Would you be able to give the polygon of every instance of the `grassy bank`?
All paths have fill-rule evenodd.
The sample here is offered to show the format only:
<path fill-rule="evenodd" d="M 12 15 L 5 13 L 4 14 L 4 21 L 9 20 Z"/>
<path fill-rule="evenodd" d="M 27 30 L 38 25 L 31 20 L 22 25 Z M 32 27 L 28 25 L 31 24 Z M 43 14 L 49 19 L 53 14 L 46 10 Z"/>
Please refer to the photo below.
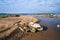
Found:
<path fill-rule="evenodd" d="M 0 18 L 4 18 L 9 16 L 9 14 L 0 14 Z"/>

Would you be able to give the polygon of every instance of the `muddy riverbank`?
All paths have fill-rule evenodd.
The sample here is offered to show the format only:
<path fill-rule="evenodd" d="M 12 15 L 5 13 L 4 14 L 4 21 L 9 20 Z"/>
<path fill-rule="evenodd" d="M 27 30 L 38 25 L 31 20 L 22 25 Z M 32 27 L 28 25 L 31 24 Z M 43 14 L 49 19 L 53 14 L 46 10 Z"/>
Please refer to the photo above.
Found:
<path fill-rule="evenodd" d="M 40 20 L 39 21 L 39 22 L 42 26 L 42 28 L 43 26 L 45 30 L 40 32 L 33 33 L 29 32 L 26 34 L 22 32 L 18 29 L 13 32 L 10 36 L 0 40 L 60 40 L 60 27 L 58 29 L 57 27 L 58 23 L 60 25 L 60 18 L 49 18 L 37 16 L 33 16 L 35 17 Z"/>

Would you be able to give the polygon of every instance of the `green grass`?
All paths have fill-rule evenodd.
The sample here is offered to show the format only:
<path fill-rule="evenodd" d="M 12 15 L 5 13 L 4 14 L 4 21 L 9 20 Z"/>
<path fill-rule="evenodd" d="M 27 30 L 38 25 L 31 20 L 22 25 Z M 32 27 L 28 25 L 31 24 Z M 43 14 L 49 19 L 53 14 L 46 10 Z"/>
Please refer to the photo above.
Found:
<path fill-rule="evenodd" d="M 0 18 L 5 18 L 9 16 L 8 14 L 0 14 Z"/>

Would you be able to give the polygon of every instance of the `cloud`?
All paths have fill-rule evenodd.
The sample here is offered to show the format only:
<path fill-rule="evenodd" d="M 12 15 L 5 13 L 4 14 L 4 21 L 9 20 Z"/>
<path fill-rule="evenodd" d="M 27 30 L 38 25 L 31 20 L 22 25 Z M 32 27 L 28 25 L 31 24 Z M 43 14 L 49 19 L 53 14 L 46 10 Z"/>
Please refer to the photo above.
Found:
<path fill-rule="evenodd" d="M 58 10 L 60 10 L 59 6 L 60 8 L 60 0 L 56 1 L 58 0 L 0 0 L 0 14 L 1 12 L 10 13 L 60 13 L 60 11 Z"/>

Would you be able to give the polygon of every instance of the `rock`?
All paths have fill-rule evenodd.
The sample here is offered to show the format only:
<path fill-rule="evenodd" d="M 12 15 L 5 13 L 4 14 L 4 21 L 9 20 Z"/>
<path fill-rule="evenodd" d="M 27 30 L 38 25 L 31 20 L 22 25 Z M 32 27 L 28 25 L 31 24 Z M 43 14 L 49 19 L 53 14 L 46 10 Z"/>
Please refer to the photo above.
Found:
<path fill-rule="evenodd" d="M 27 25 L 32 29 L 29 31 L 34 32 L 36 32 L 36 29 L 38 31 L 42 31 L 43 29 L 40 24 L 32 22 L 31 22 Z"/>
<path fill-rule="evenodd" d="M 25 22 L 19 22 L 19 26 L 24 27 L 26 27 L 28 24 Z"/>
<path fill-rule="evenodd" d="M 23 32 L 25 32 L 23 28 L 21 27 L 18 28 Z"/>
<path fill-rule="evenodd" d="M 42 31 L 43 29 L 44 28 L 40 27 L 36 29 L 39 31 Z"/>
<path fill-rule="evenodd" d="M 24 32 L 28 32 L 29 30 L 28 26 L 27 28 L 28 24 L 25 22 L 19 22 L 18 25 L 20 30 Z"/>
<path fill-rule="evenodd" d="M 31 32 L 36 32 L 36 29 L 32 27 L 30 29 Z"/>
<path fill-rule="evenodd" d="M 29 22 L 28 24 L 25 22 L 19 22 L 18 24 L 20 25 L 18 25 L 20 30 L 24 32 L 29 32 L 27 31 L 36 32 L 37 30 L 40 31 L 44 29 L 40 26 L 40 24 L 32 22 Z"/>
<path fill-rule="evenodd" d="M 22 28 L 27 32 L 30 31 L 30 28 L 26 27 Z"/>
<path fill-rule="evenodd" d="M 41 25 L 37 23 L 31 22 L 27 25 L 30 26 L 31 26 L 35 28 L 40 27 L 41 27 Z"/>

